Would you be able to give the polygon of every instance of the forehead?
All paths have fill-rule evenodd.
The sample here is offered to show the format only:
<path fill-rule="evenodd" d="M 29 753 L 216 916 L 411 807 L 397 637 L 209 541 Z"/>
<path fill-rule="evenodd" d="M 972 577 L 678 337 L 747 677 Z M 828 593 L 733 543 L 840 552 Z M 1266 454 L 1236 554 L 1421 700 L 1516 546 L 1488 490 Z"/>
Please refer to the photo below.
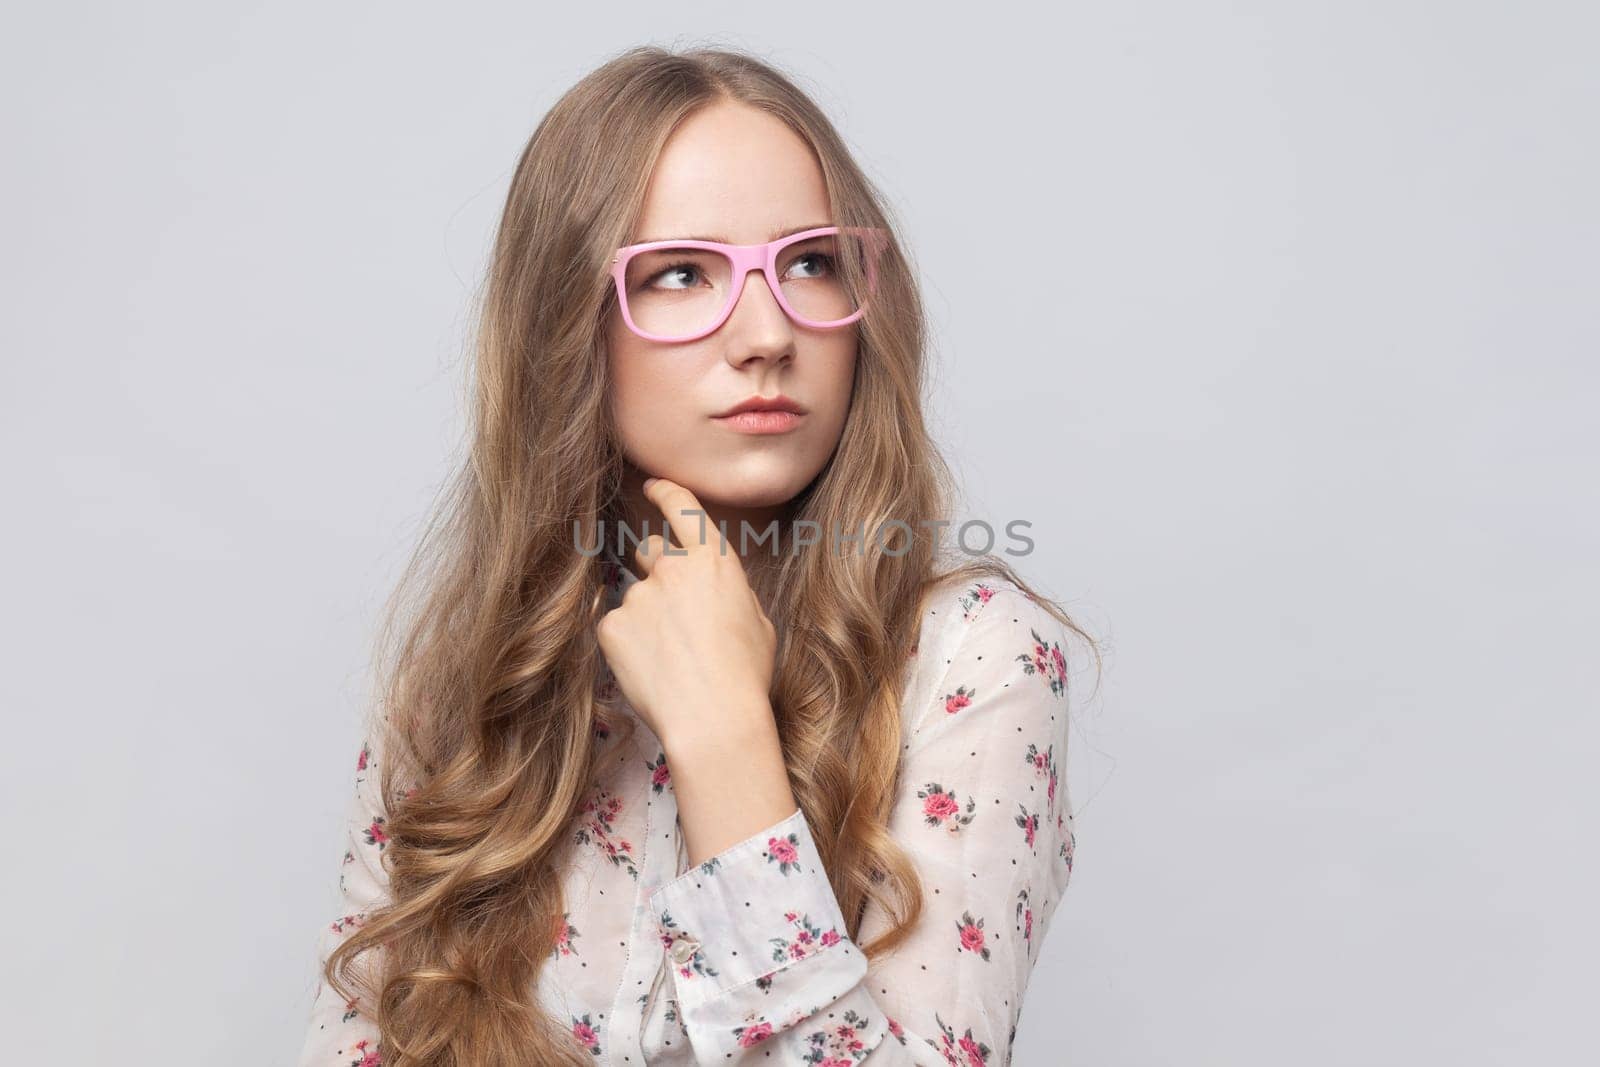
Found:
<path fill-rule="evenodd" d="M 669 138 L 653 170 L 633 242 L 696 236 L 743 244 L 763 243 L 782 233 L 806 226 L 829 224 L 832 220 L 822 172 L 807 142 L 779 120 L 745 104 L 718 103 L 689 116 Z"/>

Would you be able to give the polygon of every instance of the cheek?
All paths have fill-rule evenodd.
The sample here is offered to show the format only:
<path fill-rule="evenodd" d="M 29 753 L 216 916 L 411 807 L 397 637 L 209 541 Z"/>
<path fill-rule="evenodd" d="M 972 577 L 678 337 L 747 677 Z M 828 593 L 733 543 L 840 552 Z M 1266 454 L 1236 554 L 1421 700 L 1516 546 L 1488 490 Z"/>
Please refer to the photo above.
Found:
<path fill-rule="evenodd" d="M 610 413 L 626 457 L 638 466 L 659 467 L 661 457 L 680 447 L 684 428 L 692 424 L 695 408 L 688 387 L 689 380 L 673 362 L 682 353 L 664 353 L 637 339 L 618 338 L 611 344 L 608 362 L 610 389 L 608 400 Z"/>
<path fill-rule="evenodd" d="M 842 423 L 851 403 L 857 365 L 857 345 L 852 341 L 829 353 L 822 363 L 825 370 L 821 392 L 827 397 L 827 404 L 834 413 L 836 420 Z"/>
<path fill-rule="evenodd" d="M 631 449 L 636 448 L 639 442 L 649 438 L 657 428 L 651 421 L 660 418 L 665 404 L 650 403 L 658 385 L 648 370 L 623 358 L 613 361 L 609 401 L 612 417 L 624 444 Z"/>

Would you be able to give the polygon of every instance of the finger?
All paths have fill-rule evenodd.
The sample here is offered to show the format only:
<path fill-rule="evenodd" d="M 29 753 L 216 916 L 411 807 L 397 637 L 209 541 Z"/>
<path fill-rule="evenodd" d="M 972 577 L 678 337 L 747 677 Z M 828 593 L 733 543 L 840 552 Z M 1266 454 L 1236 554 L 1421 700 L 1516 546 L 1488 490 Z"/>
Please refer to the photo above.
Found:
<path fill-rule="evenodd" d="M 657 560 L 662 556 L 666 543 L 666 537 L 661 534 L 649 534 L 639 542 L 634 551 L 634 558 L 645 577 L 649 577 Z"/>
<path fill-rule="evenodd" d="M 681 548 L 690 553 L 720 548 L 721 532 L 711 521 L 692 492 L 678 484 L 662 478 L 648 479 L 642 492 L 662 512 L 675 539 Z"/>

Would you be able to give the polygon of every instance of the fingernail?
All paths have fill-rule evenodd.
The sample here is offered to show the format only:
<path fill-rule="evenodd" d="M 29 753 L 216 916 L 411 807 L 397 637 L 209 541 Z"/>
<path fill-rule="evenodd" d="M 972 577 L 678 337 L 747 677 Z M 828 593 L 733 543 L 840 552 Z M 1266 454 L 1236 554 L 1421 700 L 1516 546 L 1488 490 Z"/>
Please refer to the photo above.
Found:
<path fill-rule="evenodd" d="M 650 488 L 658 479 L 655 477 L 648 477 L 643 483 L 643 487 L 646 489 Z"/>

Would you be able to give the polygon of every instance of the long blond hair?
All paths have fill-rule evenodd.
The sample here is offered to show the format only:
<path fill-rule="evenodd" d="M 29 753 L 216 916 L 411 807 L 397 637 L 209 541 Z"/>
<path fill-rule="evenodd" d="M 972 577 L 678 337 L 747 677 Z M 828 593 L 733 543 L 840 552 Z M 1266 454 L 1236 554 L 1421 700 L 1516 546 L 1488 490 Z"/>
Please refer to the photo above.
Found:
<path fill-rule="evenodd" d="M 592 1063 L 568 1025 L 536 1004 L 537 978 L 553 954 L 564 905 L 560 875 L 597 757 L 597 727 L 617 727 L 596 695 L 603 667 L 595 636 L 603 561 L 579 551 L 618 515 L 623 460 L 609 415 L 605 325 L 615 303 L 606 268 L 615 249 L 628 241 L 659 152 L 677 125 L 697 110 L 726 99 L 757 108 L 786 123 L 815 150 L 837 225 L 892 228 L 883 203 L 828 120 L 798 87 L 767 63 L 736 51 L 704 47 L 677 53 L 653 46 L 628 49 L 586 75 L 549 110 L 524 149 L 510 186 L 478 309 L 469 456 L 446 490 L 386 609 L 377 662 L 379 711 L 371 716 L 386 817 L 391 896 L 328 957 L 324 975 L 342 995 L 373 1005 L 386 1067 Z M 925 317 L 909 261 L 891 236 L 870 313 L 859 324 L 856 378 L 843 436 L 828 466 L 791 505 L 793 518 L 844 531 L 900 519 L 909 535 L 889 552 L 869 538 L 863 552 L 788 553 L 757 586 L 781 634 L 772 700 L 793 791 L 812 829 L 853 937 L 869 899 L 889 910 L 895 925 L 862 950 L 871 958 L 900 944 L 920 916 L 923 894 L 912 864 L 886 831 L 900 759 L 899 693 L 927 590 L 942 579 L 1000 577 L 1014 582 L 1093 647 L 1061 607 L 1033 592 L 1005 562 L 987 555 L 942 572 L 930 522 L 946 517 L 953 485 L 923 420 Z"/>

